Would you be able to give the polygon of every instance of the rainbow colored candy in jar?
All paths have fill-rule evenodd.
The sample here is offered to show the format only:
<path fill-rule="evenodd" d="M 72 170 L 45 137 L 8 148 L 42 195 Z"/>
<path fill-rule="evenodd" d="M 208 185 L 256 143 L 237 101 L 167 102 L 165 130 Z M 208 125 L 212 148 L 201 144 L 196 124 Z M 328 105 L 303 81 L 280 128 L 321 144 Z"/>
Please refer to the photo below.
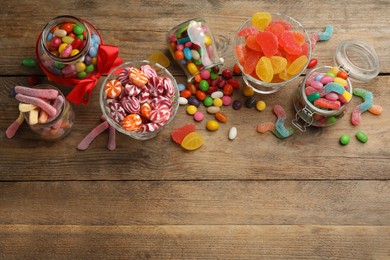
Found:
<path fill-rule="evenodd" d="M 101 37 L 93 26 L 87 22 L 71 16 L 59 16 L 50 21 L 45 27 L 37 43 L 37 53 L 40 64 L 45 73 L 49 73 L 56 77 L 71 79 L 81 79 L 88 78 L 96 72 L 98 47 L 101 43 Z"/>
<path fill-rule="evenodd" d="M 200 82 L 202 78 L 200 74 L 205 71 L 218 75 L 220 68 L 223 63 L 223 59 L 220 58 L 217 51 L 214 38 L 212 33 L 206 22 L 202 18 L 197 18 L 185 22 L 175 27 L 168 32 L 167 39 L 168 47 L 174 59 L 179 64 L 186 74 L 188 78 L 188 82 L 197 81 L 195 82 Z"/>

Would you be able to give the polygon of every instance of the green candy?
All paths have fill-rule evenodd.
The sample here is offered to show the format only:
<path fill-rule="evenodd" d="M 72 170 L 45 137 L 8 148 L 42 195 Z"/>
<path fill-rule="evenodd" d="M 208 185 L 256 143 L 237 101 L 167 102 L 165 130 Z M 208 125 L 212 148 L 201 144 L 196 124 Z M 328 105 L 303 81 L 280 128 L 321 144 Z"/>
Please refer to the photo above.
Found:
<path fill-rule="evenodd" d="M 76 36 L 76 37 L 82 40 L 84 40 L 84 36 L 81 34 L 79 35 Z"/>
<path fill-rule="evenodd" d="M 213 79 L 211 80 L 215 79 L 219 76 L 218 73 L 212 72 L 210 74 L 210 79 Z"/>
<path fill-rule="evenodd" d="M 350 138 L 347 134 L 343 134 L 340 138 L 340 142 L 342 145 L 346 145 L 349 144 L 350 140 Z"/>
<path fill-rule="evenodd" d="M 77 35 L 81 35 L 83 32 L 83 28 L 79 25 L 75 25 L 73 28 L 73 32 Z"/>
<path fill-rule="evenodd" d="M 205 92 L 209 89 L 209 84 L 207 80 L 201 80 L 199 84 L 199 89 Z"/>
<path fill-rule="evenodd" d="M 63 69 L 65 66 L 65 64 L 58 62 L 54 62 L 55 67 L 59 69 Z"/>
<path fill-rule="evenodd" d="M 94 66 L 95 65 L 91 64 L 87 66 L 86 67 L 85 72 L 89 73 L 87 72 L 93 72 L 94 70 Z"/>
<path fill-rule="evenodd" d="M 308 96 L 307 95 L 307 99 L 311 102 L 313 102 L 319 98 L 320 98 L 320 93 L 316 92 L 313 93 Z"/>
<path fill-rule="evenodd" d="M 22 60 L 22 64 L 27 67 L 33 67 L 37 66 L 37 61 L 35 59 L 29 58 L 25 58 Z"/>
<path fill-rule="evenodd" d="M 77 73 L 77 78 L 80 79 L 84 79 L 86 76 L 87 75 L 85 71 Z"/>
<path fill-rule="evenodd" d="M 358 131 L 355 136 L 356 136 L 356 137 L 360 142 L 365 143 L 368 141 L 368 138 L 366 134 L 360 131 Z"/>
<path fill-rule="evenodd" d="M 203 100 L 203 102 L 206 107 L 211 107 L 209 106 L 213 105 L 213 98 L 212 98 L 208 96 Z"/>

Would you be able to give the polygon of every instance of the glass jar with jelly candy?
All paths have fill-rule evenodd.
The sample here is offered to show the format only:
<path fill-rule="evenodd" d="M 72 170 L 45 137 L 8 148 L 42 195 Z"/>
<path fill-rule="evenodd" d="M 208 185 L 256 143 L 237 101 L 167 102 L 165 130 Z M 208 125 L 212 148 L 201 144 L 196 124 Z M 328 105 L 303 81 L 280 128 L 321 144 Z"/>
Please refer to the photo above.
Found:
<path fill-rule="evenodd" d="M 96 73 L 97 65 L 97 61 L 98 47 L 102 41 L 99 33 L 91 24 L 84 20 L 71 16 L 59 16 L 47 23 L 37 41 L 37 57 L 41 67 L 50 80 L 65 85 L 76 85 L 77 81 L 72 82 L 71 80 L 79 80 L 90 77 Z"/>
<path fill-rule="evenodd" d="M 45 84 L 35 85 L 34 88 L 39 89 L 56 90 L 58 93 L 57 98 L 44 101 L 56 109 L 56 114 L 51 116 L 49 115 L 43 115 L 43 110 L 38 108 L 33 111 L 25 112 L 23 113 L 26 121 L 30 128 L 43 139 L 48 140 L 56 140 L 65 137 L 71 131 L 74 121 L 75 115 L 71 104 L 65 97 L 61 91 L 55 87 L 51 85 Z"/>
<path fill-rule="evenodd" d="M 380 68 L 379 59 L 373 47 L 365 42 L 354 40 L 348 40 L 340 43 L 337 47 L 334 57 L 335 67 L 326 66 L 311 70 L 299 85 L 293 99 L 293 104 L 296 111 L 295 119 L 292 122 L 295 127 L 304 132 L 308 126 L 326 127 L 335 124 L 346 112 L 347 106 L 353 96 L 352 81 L 365 83 L 376 77 L 379 73 Z"/>
<path fill-rule="evenodd" d="M 168 32 L 167 39 L 168 47 L 174 59 L 184 71 L 187 77 L 188 82 L 199 81 L 202 74 L 204 80 L 206 74 L 213 80 L 213 76 L 217 77 L 220 69 L 223 64 L 223 59 L 219 57 L 214 37 L 207 23 L 201 18 L 194 18 L 176 26 Z M 201 73 L 207 69 L 209 73 Z"/>

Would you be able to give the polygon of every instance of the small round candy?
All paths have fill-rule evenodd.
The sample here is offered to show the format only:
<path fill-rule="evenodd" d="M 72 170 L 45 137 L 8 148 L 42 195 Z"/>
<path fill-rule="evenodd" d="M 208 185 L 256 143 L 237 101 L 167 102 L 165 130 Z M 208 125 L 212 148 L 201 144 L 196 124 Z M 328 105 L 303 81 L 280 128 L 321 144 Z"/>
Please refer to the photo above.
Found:
<path fill-rule="evenodd" d="M 228 118 L 225 114 L 221 112 L 217 112 L 216 114 L 215 112 L 215 117 L 218 121 L 223 123 L 227 122 Z"/>
<path fill-rule="evenodd" d="M 199 84 L 199 89 L 202 91 L 206 92 L 209 88 L 209 82 L 208 84 L 207 80 L 201 80 Z"/>
<path fill-rule="evenodd" d="M 265 110 L 266 106 L 266 103 L 265 102 L 260 100 L 261 101 L 257 101 L 256 104 L 256 108 L 258 111 L 262 111 Z"/>
<path fill-rule="evenodd" d="M 203 70 L 200 74 L 201 78 L 204 79 L 209 79 L 210 77 L 210 71 L 206 70 Z"/>
<path fill-rule="evenodd" d="M 189 105 L 186 110 L 189 115 L 194 115 L 197 111 L 197 107 L 193 105 Z"/>
<path fill-rule="evenodd" d="M 317 65 L 318 61 L 318 60 L 314 58 L 310 60 L 308 65 L 307 68 L 309 69 L 313 68 Z"/>
<path fill-rule="evenodd" d="M 206 124 L 206 126 L 207 130 L 212 131 L 216 131 L 218 129 L 219 125 L 217 121 L 215 120 L 209 120 Z"/>
<path fill-rule="evenodd" d="M 248 98 L 247 98 L 245 102 L 245 106 L 248 108 L 252 108 L 256 106 L 256 100 L 253 96 Z"/>
<path fill-rule="evenodd" d="M 190 96 L 188 99 L 188 103 L 191 105 L 193 105 L 197 107 L 199 107 L 199 106 L 201 102 L 194 96 Z"/>
<path fill-rule="evenodd" d="M 342 145 L 346 145 L 349 144 L 350 140 L 350 138 L 347 134 L 343 134 L 340 138 L 340 142 Z"/>
<path fill-rule="evenodd" d="M 235 110 L 237 110 L 241 109 L 242 105 L 241 101 L 237 100 L 234 100 L 232 104 L 232 108 Z"/>
<path fill-rule="evenodd" d="M 229 140 L 234 140 L 237 136 L 237 128 L 235 127 L 231 127 L 231 130 L 230 128 L 228 136 Z"/>
<path fill-rule="evenodd" d="M 248 96 L 246 97 L 252 96 L 254 95 L 254 91 L 252 87 L 246 86 L 243 91 L 244 96 Z"/>
<path fill-rule="evenodd" d="M 368 138 L 366 134 L 361 131 L 358 131 L 355 136 L 356 136 L 356 137 L 360 142 L 365 143 L 368 141 Z"/>
<path fill-rule="evenodd" d="M 204 115 L 201 111 L 197 111 L 194 115 L 194 120 L 198 122 L 202 121 L 204 119 Z"/>
<path fill-rule="evenodd" d="M 222 107 L 223 106 L 223 102 L 221 98 L 215 98 L 213 101 L 213 105 L 218 107 Z"/>
<path fill-rule="evenodd" d="M 229 106 L 232 102 L 232 98 L 229 96 L 224 96 L 223 95 L 222 100 L 224 106 Z"/>
<path fill-rule="evenodd" d="M 228 69 L 224 69 L 222 72 L 222 76 L 226 79 L 228 79 L 232 78 L 233 73 L 232 71 Z"/>
<path fill-rule="evenodd" d="M 214 105 L 213 104 L 213 99 L 211 97 L 207 96 L 203 101 L 204 105 L 207 107 Z"/>

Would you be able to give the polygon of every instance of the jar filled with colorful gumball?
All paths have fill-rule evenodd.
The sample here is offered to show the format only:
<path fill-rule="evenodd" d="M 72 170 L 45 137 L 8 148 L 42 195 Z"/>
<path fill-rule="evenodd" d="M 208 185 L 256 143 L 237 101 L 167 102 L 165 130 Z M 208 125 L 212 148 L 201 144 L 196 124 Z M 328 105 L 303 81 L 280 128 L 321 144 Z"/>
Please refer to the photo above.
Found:
<path fill-rule="evenodd" d="M 16 86 L 15 89 L 16 94 L 15 98 L 22 103 L 19 104 L 19 109 L 30 128 L 43 139 L 48 140 L 56 140 L 64 137 L 71 131 L 75 117 L 73 109 L 69 101 L 64 96 L 60 90 L 51 85 L 45 84 L 41 84 L 30 88 L 22 86 Z"/>
<path fill-rule="evenodd" d="M 217 77 L 221 67 L 223 64 L 223 59 L 219 57 L 214 37 L 211 30 L 205 20 L 201 18 L 194 18 L 176 26 L 168 32 L 167 39 L 168 47 L 174 59 L 184 71 L 187 77 L 188 82 L 199 83 L 202 79 L 204 80 L 213 79 Z"/>
<path fill-rule="evenodd" d="M 348 40 L 340 43 L 337 48 L 334 58 L 336 66 L 326 66 L 311 70 L 298 86 L 293 100 L 293 104 L 296 111 L 296 116 L 292 123 L 295 127 L 304 132 L 308 126 L 324 127 L 333 125 L 345 114 L 348 104 L 353 97 L 352 81 L 361 82 L 367 82 L 376 77 L 379 73 L 379 59 L 374 49 L 367 43 L 355 40 Z"/>

